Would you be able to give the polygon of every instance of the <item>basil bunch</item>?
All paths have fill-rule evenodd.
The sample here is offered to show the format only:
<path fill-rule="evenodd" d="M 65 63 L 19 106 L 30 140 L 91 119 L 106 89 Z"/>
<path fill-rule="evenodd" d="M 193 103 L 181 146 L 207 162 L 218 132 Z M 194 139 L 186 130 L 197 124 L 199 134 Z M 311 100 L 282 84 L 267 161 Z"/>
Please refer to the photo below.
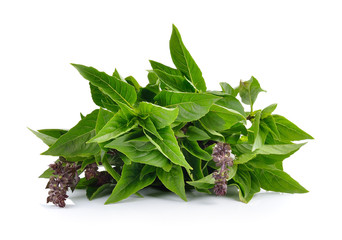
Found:
<path fill-rule="evenodd" d="M 81 115 L 81 119 L 71 130 L 51 129 L 31 131 L 48 145 L 49 149 L 41 154 L 59 157 L 40 177 L 50 178 L 48 186 L 50 190 L 48 200 L 63 208 L 67 189 L 86 189 L 87 198 L 91 199 L 106 194 L 111 194 L 105 204 L 117 202 L 134 194 L 140 195 L 138 191 L 148 186 L 152 186 L 170 190 L 186 201 L 186 188 L 193 188 L 198 191 L 210 194 L 213 190 L 218 195 L 225 195 L 228 186 L 238 187 L 240 200 L 247 203 L 261 188 L 270 191 L 293 193 L 304 193 L 308 191 L 283 171 L 282 161 L 300 149 L 305 144 L 292 142 L 313 138 L 284 117 L 273 113 L 277 105 L 273 104 L 261 110 L 254 110 L 253 106 L 259 93 L 264 91 L 255 77 L 251 77 L 249 81 L 241 81 L 237 89 L 224 82 L 220 83 L 222 91 L 208 91 L 200 69 L 184 45 L 178 30 L 174 25 L 170 41 L 170 50 L 175 69 L 154 61 L 150 61 L 152 69 L 148 73 L 149 82 L 144 88 L 131 76 L 124 78 L 116 71 L 110 75 L 87 66 L 72 64 L 85 79 L 89 81 L 92 99 L 99 108 L 85 116 Z M 250 106 L 250 111 L 246 111 L 236 95 L 241 97 L 242 103 Z M 104 166 L 104 171 L 98 172 L 98 165 Z M 251 127 L 247 128 L 247 121 L 251 121 Z M 83 171 L 84 177 L 79 178 Z"/>

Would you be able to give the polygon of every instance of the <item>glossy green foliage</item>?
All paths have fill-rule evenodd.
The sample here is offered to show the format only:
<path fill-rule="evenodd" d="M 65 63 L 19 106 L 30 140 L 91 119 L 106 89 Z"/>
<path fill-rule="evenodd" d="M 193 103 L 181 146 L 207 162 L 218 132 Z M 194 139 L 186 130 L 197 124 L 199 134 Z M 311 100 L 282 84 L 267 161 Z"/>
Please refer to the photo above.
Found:
<path fill-rule="evenodd" d="M 185 93 L 166 91 L 161 91 L 155 98 L 158 104 L 165 107 L 172 108 L 179 107 L 179 113 L 176 121 L 183 122 L 188 122 L 192 121 L 197 120 L 206 115 L 213 104 L 221 98 L 213 95 L 208 94 L 190 93 Z"/>
<path fill-rule="evenodd" d="M 110 194 L 105 204 L 115 203 L 127 198 L 133 194 L 141 196 L 139 191 L 146 187 L 151 186 L 177 194 L 182 200 L 187 201 L 186 190 L 190 189 L 209 194 L 219 185 L 217 172 L 226 167 L 227 175 L 222 175 L 225 186 L 238 188 L 240 201 L 247 203 L 261 190 L 290 193 L 306 193 L 306 189 L 284 171 L 283 161 L 299 150 L 306 143 L 297 143 L 293 141 L 313 139 L 310 135 L 281 115 L 274 114 L 277 104 L 272 104 L 261 109 L 252 109 L 259 93 L 264 92 L 257 79 L 252 76 L 249 81 L 242 81 L 236 88 L 225 82 L 220 82 L 221 91 L 208 91 L 201 71 L 185 46 L 177 28 L 173 26 L 170 42 L 170 51 L 174 68 L 155 61 L 150 61 L 152 69 L 147 72 L 148 84 L 142 87 L 132 75 L 125 78 L 120 75 L 117 69 L 110 75 L 94 68 L 76 64 L 72 64 L 89 83 L 91 96 L 95 105 L 100 107 L 84 117 L 81 113 L 81 120 L 69 130 L 53 129 L 29 130 L 44 142 L 49 148 L 41 154 L 60 157 L 56 161 L 65 165 L 70 162 L 76 163 L 78 174 L 84 172 L 87 177 L 81 178 L 76 187 L 85 190 L 89 200 Z M 214 162 L 213 149 L 217 143 L 225 143 L 230 145 L 231 157 L 235 156 L 232 165 L 218 165 L 217 155 Z M 56 177 L 53 170 L 49 168 L 41 174 L 41 178 Z M 102 166 L 103 172 L 96 172 L 96 166 Z M 244 104 L 251 105 L 246 110 Z"/>

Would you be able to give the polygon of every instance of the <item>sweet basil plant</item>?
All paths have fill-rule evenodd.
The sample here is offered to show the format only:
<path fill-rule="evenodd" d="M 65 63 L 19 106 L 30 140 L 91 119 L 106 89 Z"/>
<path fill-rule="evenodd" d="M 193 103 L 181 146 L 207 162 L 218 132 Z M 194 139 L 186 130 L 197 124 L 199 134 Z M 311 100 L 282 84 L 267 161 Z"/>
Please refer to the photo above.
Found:
<path fill-rule="evenodd" d="M 264 92 L 255 76 L 241 83 L 235 88 L 225 82 L 220 82 L 221 90 L 214 91 L 208 90 L 200 69 L 185 46 L 177 28 L 173 26 L 170 42 L 170 54 L 175 67 L 170 67 L 155 61 L 150 60 L 151 68 L 147 75 L 149 83 L 143 87 L 132 76 L 122 77 L 116 69 L 112 75 L 99 71 L 92 67 L 76 64 L 71 65 L 89 82 L 91 97 L 98 108 L 85 116 L 81 114 L 80 122 L 68 130 L 60 129 L 43 129 L 36 131 L 30 130 L 49 147 L 42 155 L 56 156 L 56 159 L 40 177 L 49 179 L 47 186 L 49 190 L 47 200 L 60 207 L 65 207 L 65 200 L 73 189 L 84 189 L 89 200 L 105 195 L 109 196 L 105 204 L 117 203 L 133 194 L 140 196 L 139 190 L 148 187 L 158 188 L 163 191 L 171 191 L 187 202 L 186 191 L 197 191 L 207 194 L 226 195 L 228 188 L 237 188 L 240 200 L 246 204 L 261 190 L 289 193 L 307 193 L 306 189 L 283 170 L 283 161 L 301 148 L 304 144 L 302 140 L 313 138 L 282 115 L 274 114 L 277 104 L 272 104 L 262 109 L 253 109 L 258 94 Z"/>

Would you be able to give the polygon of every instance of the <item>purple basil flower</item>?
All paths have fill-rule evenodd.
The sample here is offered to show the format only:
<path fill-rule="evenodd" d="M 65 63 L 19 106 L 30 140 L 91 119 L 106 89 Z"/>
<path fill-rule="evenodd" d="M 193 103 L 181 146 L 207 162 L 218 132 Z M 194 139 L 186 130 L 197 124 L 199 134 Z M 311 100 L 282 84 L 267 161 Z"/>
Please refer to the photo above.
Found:
<path fill-rule="evenodd" d="M 73 192 L 77 184 L 80 179 L 77 170 L 81 167 L 74 163 L 67 163 L 63 166 L 63 162 L 59 161 L 52 164 L 50 164 L 49 167 L 54 170 L 53 175 L 51 176 L 47 186 L 50 190 L 49 190 L 47 199 L 47 203 L 51 202 L 57 206 L 61 207 L 65 207 L 65 200 L 69 197 L 66 193 L 69 187 L 70 187 Z"/>
<path fill-rule="evenodd" d="M 213 173 L 213 176 L 215 180 L 214 193 L 219 196 L 221 196 L 226 195 L 227 191 L 227 182 L 229 167 L 233 166 L 234 156 L 231 152 L 231 148 L 229 144 L 220 142 L 215 145 L 215 146 L 212 153 L 213 160 L 216 164 L 216 166 L 220 168 Z"/>

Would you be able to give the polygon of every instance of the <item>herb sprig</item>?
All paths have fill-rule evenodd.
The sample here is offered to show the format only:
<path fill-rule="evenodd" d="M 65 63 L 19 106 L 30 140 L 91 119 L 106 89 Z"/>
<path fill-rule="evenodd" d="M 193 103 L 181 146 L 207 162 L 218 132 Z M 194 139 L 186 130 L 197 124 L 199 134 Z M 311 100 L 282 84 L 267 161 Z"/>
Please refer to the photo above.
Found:
<path fill-rule="evenodd" d="M 220 83 L 222 91 L 208 91 L 201 71 L 185 46 L 177 28 L 174 25 L 170 41 L 171 57 L 176 69 L 154 61 L 150 61 L 152 69 L 148 71 L 148 84 L 142 88 L 132 75 L 123 79 L 116 69 L 112 76 L 88 66 L 72 64 L 85 79 L 89 81 L 92 99 L 99 108 L 85 116 L 81 115 L 81 120 L 69 130 L 55 129 L 44 129 L 32 132 L 50 147 L 41 154 L 59 157 L 40 177 L 50 179 L 47 186 L 50 190 L 47 202 L 52 202 L 58 206 L 64 207 L 68 189 L 85 189 L 87 196 L 90 200 L 103 195 L 110 194 L 105 204 L 118 202 L 134 194 L 140 195 L 138 191 L 148 186 L 159 187 L 173 192 L 187 202 L 185 189 L 192 188 L 208 194 L 225 195 L 228 187 L 238 187 L 240 201 L 247 203 L 261 189 L 278 192 L 293 193 L 304 193 L 308 191 L 283 170 L 283 161 L 301 148 L 306 143 L 294 143 L 298 141 L 313 138 L 290 121 L 284 117 L 273 113 L 277 106 L 273 104 L 257 111 L 253 107 L 259 93 L 264 92 L 256 78 L 252 76 L 248 81 L 240 81 L 240 85 L 235 88 L 225 82 Z M 246 112 L 242 104 L 250 105 L 250 109 Z M 105 170 L 98 171 L 100 164 Z M 251 127 L 247 127 L 247 121 L 251 122 Z M 239 94 L 241 102 L 236 98 Z"/>

